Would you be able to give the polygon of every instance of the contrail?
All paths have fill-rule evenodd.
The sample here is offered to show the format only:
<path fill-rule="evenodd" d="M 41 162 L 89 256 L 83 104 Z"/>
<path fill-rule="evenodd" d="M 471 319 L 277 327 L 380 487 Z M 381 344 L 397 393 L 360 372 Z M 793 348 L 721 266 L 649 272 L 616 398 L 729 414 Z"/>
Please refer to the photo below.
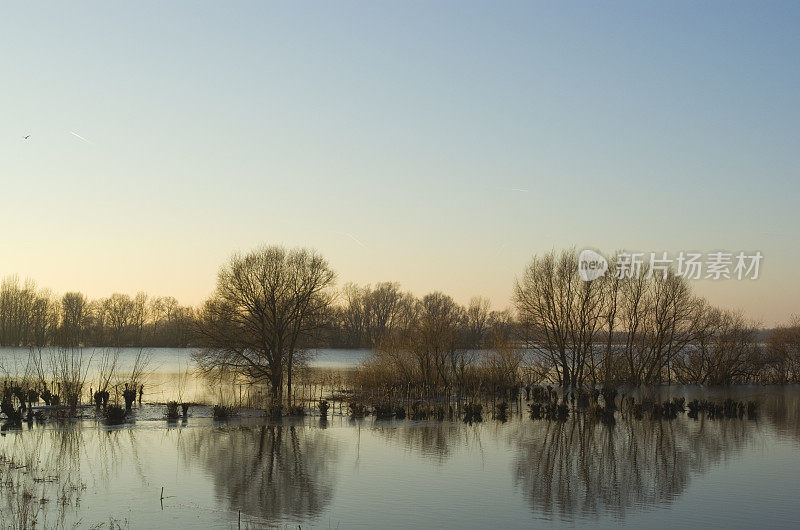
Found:
<path fill-rule="evenodd" d="M 93 145 L 95 144 L 91 141 L 72 131 L 70 131 L 70 134 L 89 144 Z"/>
<path fill-rule="evenodd" d="M 351 239 L 359 245 L 364 248 L 367 248 L 367 245 L 351 233 L 347 232 L 333 230 L 329 230 L 329 233 L 333 233 L 346 236 Z"/>
<path fill-rule="evenodd" d="M 368 246 L 365 244 L 353 235 L 354 234 L 348 233 L 343 233 L 346 235 L 357 243 L 361 246 L 365 248 Z"/>
<path fill-rule="evenodd" d="M 518 192 L 529 193 L 530 191 L 531 190 L 520 188 L 516 188 L 502 187 L 498 189 L 509 191 L 514 191 Z"/>

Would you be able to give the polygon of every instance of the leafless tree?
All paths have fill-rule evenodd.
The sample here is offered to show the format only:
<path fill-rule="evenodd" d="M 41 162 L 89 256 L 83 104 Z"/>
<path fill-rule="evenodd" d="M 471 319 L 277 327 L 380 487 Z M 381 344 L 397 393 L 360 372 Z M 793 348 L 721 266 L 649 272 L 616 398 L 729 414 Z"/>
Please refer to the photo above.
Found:
<path fill-rule="evenodd" d="M 596 280 L 591 282 L 583 282 L 578 275 L 578 258 L 574 248 L 557 253 L 551 252 L 541 257 L 534 257 L 521 279 L 516 282 L 514 299 L 526 342 L 553 371 L 558 382 L 565 386 L 582 385 L 585 379 L 587 362 L 593 354 L 595 336 L 601 323 L 602 309 L 602 284 Z"/>
<path fill-rule="evenodd" d="M 279 246 L 262 246 L 246 254 L 235 254 L 219 272 L 215 294 L 205 303 L 198 325 L 198 336 L 204 348 L 196 356 L 199 367 L 206 372 L 223 369 L 238 373 L 255 382 L 270 381 L 273 399 L 280 403 L 285 371 L 290 400 L 292 368 L 295 356 L 306 340 L 322 327 L 332 301 L 331 289 L 336 275 L 322 256 L 308 249 L 287 250 Z"/>
<path fill-rule="evenodd" d="M 112 336 L 112 342 L 114 346 L 118 347 L 126 345 L 131 330 L 135 323 L 136 313 L 136 305 L 128 294 L 115 293 L 110 297 L 102 301 L 101 308 L 103 316 Z"/>
<path fill-rule="evenodd" d="M 399 284 L 388 282 L 377 283 L 374 289 L 368 289 L 364 301 L 364 306 L 366 318 L 366 335 L 369 347 L 376 347 L 386 336 L 409 323 L 413 315 L 414 299 L 411 294 L 400 290 Z"/>
<path fill-rule="evenodd" d="M 482 297 L 472 297 L 466 310 L 466 343 L 469 348 L 475 349 L 484 348 L 491 323 L 490 300 Z"/>
<path fill-rule="evenodd" d="M 83 294 L 76 292 L 68 292 L 62 298 L 61 307 L 60 338 L 60 345 L 67 347 L 76 347 L 80 345 L 84 342 L 86 329 L 89 317 L 88 302 Z"/>
<path fill-rule="evenodd" d="M 752 382 L 757 373 L 760 355 L 760 347 L 756 338 L 756 324 L 746 320 L 742 314 L 712 308 L 703 302 L 698 307 L 695 324 L 696 340 L 689 346 L 682 348 L 673 365 L 673 370 L 679 382 L 717 385 Z"/>
<path fill-rule="evenodd" d="M 777 383 L 800 382 L 800 316 L 795 316 L 788 324 L 780 326 L 771 333 L 767 341 L 766 356 L 763 367 L 767 381 Z"/>

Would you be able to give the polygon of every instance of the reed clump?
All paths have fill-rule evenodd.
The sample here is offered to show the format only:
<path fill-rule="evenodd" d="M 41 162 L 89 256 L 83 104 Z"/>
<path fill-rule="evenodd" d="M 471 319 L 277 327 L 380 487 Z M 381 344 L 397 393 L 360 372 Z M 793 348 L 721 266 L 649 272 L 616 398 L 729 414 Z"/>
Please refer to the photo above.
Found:
<path fill-rule="evenodd" d="M 483 409 L 482 405 L 478 403 L 471 402 L 464 405 L 464 422 L 470 424 L 483 421 L 482 414 Z"/>

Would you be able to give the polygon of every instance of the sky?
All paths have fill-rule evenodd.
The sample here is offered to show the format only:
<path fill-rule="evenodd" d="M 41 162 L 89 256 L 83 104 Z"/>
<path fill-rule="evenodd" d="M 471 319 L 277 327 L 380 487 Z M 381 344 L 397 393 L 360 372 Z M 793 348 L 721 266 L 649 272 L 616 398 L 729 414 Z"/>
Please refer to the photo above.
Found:
<path fill-rule="evenodd" d="M 72 3 L 19 2 L 5 5 L 0 23 L 0 275 L 19 274 L 59 293 L 77 289 L 92 297 L 142 290 L 196 305 L 213 291 L 217 270 L 233 252 L 266 243 L 315 248 L 329 259 L 341 283 L 395 281 L 418 295 L 440 289 L 465 304 L 474 295 L 487 296 L 498 310 L 510 305 L 514 282 L 533 255 L 567 247 L 651 251 L 759 251 L 764 255 L 758 280 L 699 280 L 693 286 L 713 303 L 772 325 L 800 312 L 800 246 L 797 242 L 800 152 L 800 4 L 793 2 L 434 2 L 86 2 Z"/>

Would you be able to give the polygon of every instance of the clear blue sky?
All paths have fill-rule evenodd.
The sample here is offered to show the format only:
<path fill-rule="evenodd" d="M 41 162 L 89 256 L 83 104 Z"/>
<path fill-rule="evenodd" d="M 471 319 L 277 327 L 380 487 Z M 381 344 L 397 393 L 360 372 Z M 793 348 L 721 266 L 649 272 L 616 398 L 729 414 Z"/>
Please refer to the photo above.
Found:
<path fill-rule="evenodd" d="M 4 5 L 0 26 L 2 89 L 0 96 L 0 174 L 2 185 L 0 274 L 29 276 L 58 292 L 79 288 L 91 296 L 143 290 L 197 304 L 212 290 L 217 268 L 231 252 L 264 242 L 315 247 L 328 257 L 343 282 L 398 281 L 419 295 L 438 288 L 464 302 L 477 293 L 490 297 L 497 308 L 508 305 L 514 278 L 533 254 L 566 246 L 645 250 L 760 250 L 764 255 L 761 279 L 754 282 L 698 282 L 697 289 L 719 305 L 739 308 L 769 325 L 800 311 L 800 249 L 797 242 L 800 146 L 800 4 L 795 2 L 214 2 L 145 2 L 15 3 Z"/>

